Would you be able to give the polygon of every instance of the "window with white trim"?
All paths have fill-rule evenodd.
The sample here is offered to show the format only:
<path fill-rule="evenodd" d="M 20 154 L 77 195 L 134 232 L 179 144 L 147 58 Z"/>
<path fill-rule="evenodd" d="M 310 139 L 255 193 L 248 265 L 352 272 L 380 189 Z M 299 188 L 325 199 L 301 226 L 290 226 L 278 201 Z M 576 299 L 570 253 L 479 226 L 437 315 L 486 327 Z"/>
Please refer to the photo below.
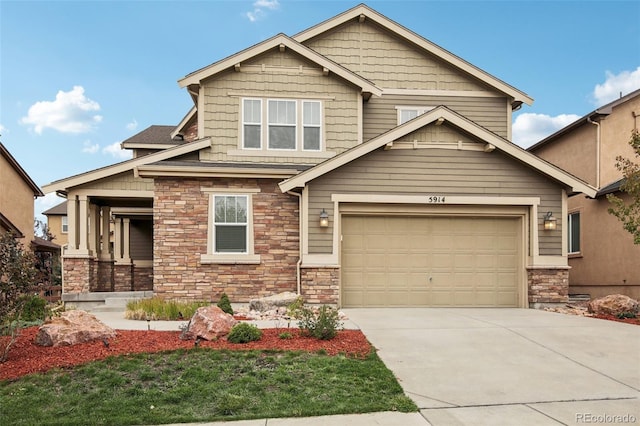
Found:
<path fill-rule="evenodd" d="M 214 200 L 215 211 L 214 220 L 214 253 L 247 253 L 247 195 L 215 195 Z"/>
<path fill-rule="evenodd" d="M 322 151 L 323 120 L 322 113 L 322 102 L 310 100 L 267 99 L 244 98 L 241 103 L 242 115 L 242 125 L 241 148 L 248 150 L 295 151 Z M 263 145 L 262 141 L 267 141 Z"/>
<path fill-rule="evenodd" d="M 66 216 L 61 216 L 61 232 L 64 233 L 68 233 L 68 217 Z"/>
<path fill-rule="evenodd" d="M 581 252 L 580 229 L 580 212 L 576 212 L 568 215 L 568 254 L 575 254 Z"/>
<path fill-rule="evenodd" d="M 403 124 L 435 108 L 433 107 L 425 107 L 403 106 L 396 106 L 397 114 L 397 121 L 398 125 Z"/>
<path fill-rule="evenodd" d="M 201 255 L 202 264 L 211 263 L 222 263 L 239 264 L 243 263 L 256 264 L 260 262 L 260 256 L 254 253 L 252 198 L 254 194 L 259 193 L 260 189 L 202 188 L 202 191 L 209 194 L 209 212 L 208 225 L 207 252 Z"/>

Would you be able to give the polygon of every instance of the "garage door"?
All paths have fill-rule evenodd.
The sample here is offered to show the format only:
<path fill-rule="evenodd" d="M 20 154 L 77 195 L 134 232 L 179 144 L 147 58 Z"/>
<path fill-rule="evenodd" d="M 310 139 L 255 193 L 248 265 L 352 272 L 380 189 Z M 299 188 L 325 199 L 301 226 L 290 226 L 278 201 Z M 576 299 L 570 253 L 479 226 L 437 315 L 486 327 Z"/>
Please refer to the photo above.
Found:
<path fill-rule="evenodd" d="M 344 307 L 376 306 L 489 307 L 518 307 L 518 294 L 521 272 L 521 254 L 520 219 L 514 218 L 360 216 L 342 216 L 342 261 L 341 302 Z"/>

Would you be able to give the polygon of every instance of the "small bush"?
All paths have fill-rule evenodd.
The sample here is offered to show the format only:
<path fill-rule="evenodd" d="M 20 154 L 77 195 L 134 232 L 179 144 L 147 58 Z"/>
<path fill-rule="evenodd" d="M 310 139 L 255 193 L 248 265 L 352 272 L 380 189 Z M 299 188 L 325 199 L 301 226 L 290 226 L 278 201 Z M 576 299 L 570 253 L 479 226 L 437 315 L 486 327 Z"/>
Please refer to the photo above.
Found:
<path fill-rule="evenodd" d="M 619 319 L 621 319 L 632 318 L 630 319 L 636 318 L 637 315 L 633 312 L 622 312 L 617 315 L 618 320 Z"/>
<path fill-rule="evenodd" d="M 287 315 L 292 318 L 299 318 L 300 314 L 300 310 L 304 307 L 304 300 L 301 295 L 300 296 L 296 298 L 296 300 L 287 306 Z"/>
<path fill-rule="evenodd" d="M 27 322 L 31 322 L 44 321 L 46 315 L 47 301 L 41 297 L 37 295 L 24 295 L 19 298 L 19 302 L 22 306 L 22 311 L 21 320 Z"/>
<path fill-rule="evenodd" d="M 262 335 L 262 331 L 256 326 L 248 323 L 243 322 L 236 325 L 232 328 L 227 338 L 228 341 L 234 343 L 247 343 L 253 341 L 259 341 Z"/>
<path fill-rule="evenodd" d="M 293 335 L 289 332 L 283 332 L 279 334 L 278 337 L 283 340 L 288 340 L 293 338 Z"/>
<path fill-rule="evenodd" d="M 229 299 L 226 293 L 222 293 L 220 300 L 217 304 L 218 307 L 226 313 L 232 315 L 234 313 Z"/>
<path fill-rule="evenodd" d="M 323 304 L 318 310 L 316 314 L 312 308 L 304 307 L 299 310 L 300 317 L 299 326 L 303 334 L 306 334 L 320 340 L 329 340 L 334 338 L 339 330 L 341 330 L 343 326 L 339 319 L 339 315 L 337 310 Z"/>

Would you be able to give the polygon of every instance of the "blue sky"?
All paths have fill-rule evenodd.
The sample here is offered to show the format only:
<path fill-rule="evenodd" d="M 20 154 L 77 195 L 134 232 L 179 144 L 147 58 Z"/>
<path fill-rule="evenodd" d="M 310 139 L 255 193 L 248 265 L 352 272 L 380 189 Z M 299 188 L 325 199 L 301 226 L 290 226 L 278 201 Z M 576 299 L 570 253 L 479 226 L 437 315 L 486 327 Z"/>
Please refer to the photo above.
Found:
<path fill-rule="evenodd" d="M 177 86 L 178 78 L 281 32 L 290 36 L 357 5 L 358 1 L 235 0 L 231 1 L 0 1 L 0 139 L 38 185 L 131 158 L 119 149 L 120 142 L 153 124 L 177 124 L 193 104 L 188 94 Z M 640 87 L 640 1 L 399 1 L 367 1 L 375 10 L 535 98 L 535 102 L 514 114 L 514 142 L 526 147 L 603 104 Z M 36 200 L 36 214 L 60 202 L 52 195 Z"/>

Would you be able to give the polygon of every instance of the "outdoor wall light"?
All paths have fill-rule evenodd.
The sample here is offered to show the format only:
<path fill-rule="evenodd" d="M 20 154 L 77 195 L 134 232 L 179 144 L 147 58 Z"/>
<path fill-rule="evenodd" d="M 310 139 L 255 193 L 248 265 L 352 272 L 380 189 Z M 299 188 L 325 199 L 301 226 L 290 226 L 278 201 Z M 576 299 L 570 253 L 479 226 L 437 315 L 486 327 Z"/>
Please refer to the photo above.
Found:
<path fill-rule="evenodd" d="M 557 227 L 557 219 L 553 216 L 551 211 L 547 212 L 544 218 L 544 229 L 547 230 L 555 230 Z"/>
<path fill-rule="evenodd" d="M 321 213 L 320 212 L 319 223 L 320 227 L 328 227 L 329 225 L 329 216 L 323 207 L 323 209 Z"/>

